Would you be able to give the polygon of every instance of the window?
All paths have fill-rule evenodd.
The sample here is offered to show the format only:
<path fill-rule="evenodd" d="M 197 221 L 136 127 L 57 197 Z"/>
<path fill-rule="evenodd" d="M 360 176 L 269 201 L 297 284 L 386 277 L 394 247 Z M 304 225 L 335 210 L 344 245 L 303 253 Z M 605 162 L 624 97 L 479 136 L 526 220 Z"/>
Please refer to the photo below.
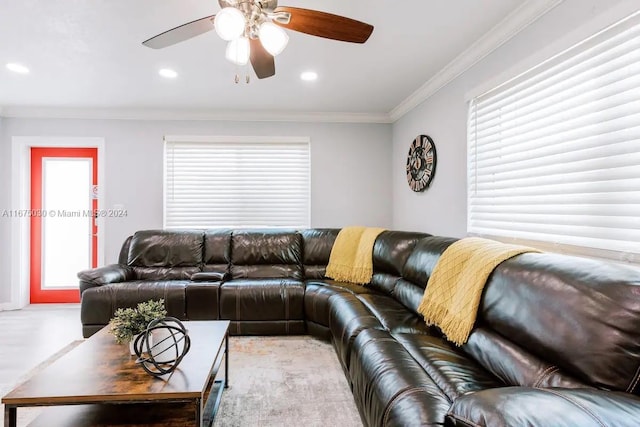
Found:
<path fill-rule="evenodd" d="M 640 185 L 640 13 L 630 17 L 519 76 L 471 101 L 468 120 L 468 232 L 476 234 L 546 242 L 554 244 L 596 249 L 590 253 L 631 261 L 640 261 Z"/>
<path fill-rule="evenodd" d="M 308 138 L 216 137 L 165 137 L 164 227 L 169 228 L 268 227 L 305 228 L 310 225 L 310 143 Z"/>

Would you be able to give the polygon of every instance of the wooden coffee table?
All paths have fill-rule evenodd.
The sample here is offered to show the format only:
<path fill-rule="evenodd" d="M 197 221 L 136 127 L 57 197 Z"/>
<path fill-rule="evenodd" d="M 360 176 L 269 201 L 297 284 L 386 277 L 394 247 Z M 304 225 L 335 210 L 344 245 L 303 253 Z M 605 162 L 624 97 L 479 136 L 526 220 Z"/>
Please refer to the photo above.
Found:
<path fill-rule="evenodd" d="M 128 346 L 116 344 L 113 336 L 104 328 L 14 389 L 2 398 L 5 408 L 4 427 L 15 427 L 17 420 L 17 408 L 37 406 L 69 406 L 64 408 L 48 408 L 31 425 L 76 427 L 82 426 L 133 425 L 140 424 L 158 426 L 167 425 L 210 426 L 219 405 L 223 388 L 228 388 L 228 370 L 229 350 L 228 335 L 229 321 L 193 321 L 184 323 L 191 340 L 191 349 L 174 372 L 159 379 L 151 376 L 135 363 L 136 357 L 130 356 Z M 216 378 L 223 359 L 225 375 L 223 379 Z"/>

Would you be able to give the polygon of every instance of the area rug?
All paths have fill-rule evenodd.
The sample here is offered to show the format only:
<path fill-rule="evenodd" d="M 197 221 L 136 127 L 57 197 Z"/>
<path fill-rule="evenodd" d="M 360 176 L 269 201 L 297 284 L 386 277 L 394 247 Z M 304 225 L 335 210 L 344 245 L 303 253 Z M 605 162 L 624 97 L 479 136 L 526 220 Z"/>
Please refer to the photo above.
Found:
<path fill-rule="evenodd" d="M 319 426 L 362 427 L 361 421 L 348 384 L 335 352 L 330 344 L 305 336 L 289 337 L 232 337 L 230 341 L 230 387 L 223 392 L 221 405 L 214 423 L 214 427 L 259 426 L 306 427 Z"/>

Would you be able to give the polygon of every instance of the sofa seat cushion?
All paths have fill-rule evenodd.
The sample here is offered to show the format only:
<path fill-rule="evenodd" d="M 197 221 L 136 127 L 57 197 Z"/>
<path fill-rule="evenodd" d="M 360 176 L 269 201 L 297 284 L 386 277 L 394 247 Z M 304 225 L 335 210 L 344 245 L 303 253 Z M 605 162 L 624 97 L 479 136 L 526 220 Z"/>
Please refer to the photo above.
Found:
<path fill-rule="evenodd" d="M 163 299 L 168 315 L 182 320 L 186 319 L 185 289 L 189 281 L 133 281 L 129 282 L 116 283 L 88 289 L 82 294 L 81 319 L 83 324 L 105 325 L 109 322 L 117 308 L 123 308 L 134 307 L 143 301 Z"/>
<path fill-rule="evenodd" d="M 357 294 L 362 293 L 366 294 L 376 292 L 361 285 L 329 280 L 310 280 L 306 282 L 305 301 L 305 319 L 323 326 L 329 326 L 329 298 L 338 293 L 342 293 Z"/>
<path fill-rule="evenodd" d="M 157 281 L 189 280 L 191 280 L 192 276 L 200 272 L 200 267 L 132 267 L 134 274 L 136 280 Z"/>
<path fill-rule="evenodd" d="M 307 282 L 305 289 L 304 305 L 305 317 L 306 320 L 327 327 L 329 326 L 329 314 L 330 310 L 329 299 L 338 293 L 345 293 L 345 291 L 341 289 L 319 283 L 313 283 Z"/>
<path fill-rule="evenodd" d="M 348 293 L 341 293 L 335 295 L 330 298 L 330 305 L 329 326 L 332 335 L 332 339 L 338 358 L 342 364 L 344 369 L 348 369 L 351 348 L 354 340 L 361 331 L 368 328 L 385 329 L 379 321 L 364 305 L 356 296 Z"/>
<path fill-rule="evenodd" d="M 380 322 L 386 330 L 392 333 L 430 334 L 434 329 L 426 325 L 423 318 L 410 311 L 403 305 L 393 298 L 385 295 L 367 294 L 363 295 L 359 295 L 358 298 Z"/>
<path fill-rule="evenodd" d="M 458 427 L 506 427 L 517 426 L 546 427 L 550 426 L 557 427 L 636 427 L 640 418 L 640 399 L 629 394 L 604 391 L 554 388 L 542 389 L 519 387 L 509 387 L 482 391 L 461 397 L 454 402 L 447 416 L 447 425 Z"/>
<path fill-rule="evenodd" d="M 368 287 L 377 291 L 385 295 L 392 295 L 395 287 L 397 283 L 400 279 L 400 277 L 389 273 L 374 272 L 370 282 L 367 286 Z"/>
<path fill-rule="evenodd" d="M 434 381 L 415 360 L 408 351 L 386 331 L 368 329 L 361 332 L 354 341 L 349 370 L 349 376 L 351 380 L 354 398 L 364 417 L 366 426 L 431 426 L 442 425 L 451 402 Z"/>
<path fill-rule="evenodd" d="M 486 389 L 504 386 L 498 379 L 483 368 L 461 349 L 456 347 L 440 337 L 430 336 L 422 334 L 393 334 L 394 338 L 404 347 L 447 396 L 452 401 L 468 393 Z"/>
<path fill-rule="evenodd" d="M 348 282 L 337 281 L 332 279 L 323 279 L 317 280 L 308 280 L 306 284 L 311 284 L 315 285 L 332 287 L 338 290 L 346 292 L 357 295 L 363 294 L 380 293 L 375 290 L 364 285 L 356 284 Z"/>
<path fill-rule="evenodd" d="M 305 285 L 301 280 L 284 279 L 259 279 L 233 280 L 222 284 L 219 291 L 220 305 L 220 318 L 227 320 L 254 321 L 265 320 L 304 320 L 304 314 L 303 306 Z"/>

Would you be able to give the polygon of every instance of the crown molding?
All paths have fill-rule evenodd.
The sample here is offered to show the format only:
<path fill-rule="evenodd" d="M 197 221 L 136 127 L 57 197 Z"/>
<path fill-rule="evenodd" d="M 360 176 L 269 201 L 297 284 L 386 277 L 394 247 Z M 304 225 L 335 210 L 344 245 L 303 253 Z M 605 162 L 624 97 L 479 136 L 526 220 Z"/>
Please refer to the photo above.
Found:
<path fill-rule="evenodd" d="M 448 64 L 434 76 L 395 107 L 388 113 L 324 112 L 270 111 L 227 111 L 200 109 L 111 108 L 92 108 L 9 106 L 0 106 L 0 117 L 13 118 L 123 120 L 204 121 L 276 122 L 354 123 L 379 123 L 386 124 L 393 123 L 425 101 L 443 87 L 459 76 L 545 14 L 565 0 L 529 0 L 504 18 L 504 19 Z"/>
<path fill-rule="evenodd" d="M 257 111 L 249 112 L 188 109 L 142 109 L 120 108 L 76 108 L 42 107 L 8 106 L 0 109 L 0 117 L 13 118 L 60 119 L 126 120 L 199 121 L 230 121 L 253 122 L 311 122 L 334 123 L 392 123 L 388 113 L 321 112 L 283 112 Z"/>
<path fill-rule="evenodd" d="M 443 87 L 462 74 L 492 52 L 508 41 L 539 18 L 563 2 L 565 0 L 529 0 L 507 16 L 487 33 L 459 55 L 423 85 L 390 111 L 389 115 L 393 123 L 422 103 Z"/>

